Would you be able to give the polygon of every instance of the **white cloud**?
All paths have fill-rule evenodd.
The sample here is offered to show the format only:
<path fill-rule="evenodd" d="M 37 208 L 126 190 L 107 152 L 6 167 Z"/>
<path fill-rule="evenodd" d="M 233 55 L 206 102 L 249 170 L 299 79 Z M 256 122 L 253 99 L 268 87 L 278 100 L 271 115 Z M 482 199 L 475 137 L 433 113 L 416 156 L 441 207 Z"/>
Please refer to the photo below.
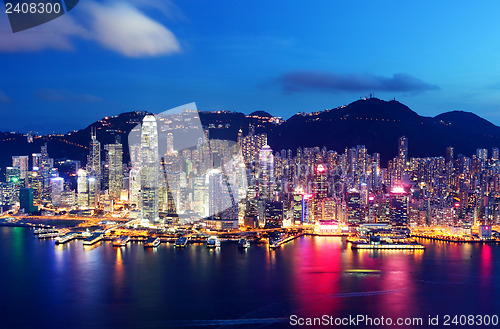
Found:
<path fill-rule="evenodd" d="M 120 53 L 126 56 L 132 57 L 155 56 L 176 53 L 180 51 L 180 46 L 174 34 L 158 22 L 150 18 L 129 4 L 123 3 L 114 3 L 110 5 L 104 5 L 93 2 L 88 2 L 86 7 L 90 14 L 92 35 L 102 46 Z"/>
<path fill-rule="evenodd" d="M 12 34 L 6 14 L 0 17 L 0 52 L 14 52 L 37 51 L 48 49 L 54 49 L 66 51 L 72 51 L 75 47 L 73 42 L 77 39 L 84 39 L 97 42 L 103 47 L 129 57 L 143 57 L 167 55 L 180 52 L 181 48 L 177 39 L 173 33 L 159 22 L 149 17 L 135 7 L 161 9 L 161 13 L 175 12 L 173 5 L 167 7 L 168 2 L 162 4 L 155 0 L 130 0 L 121 2 L 108 1 L 104 2 L 86 1 L 78 5 L 79 11 L 74 11 L 47 23 L 28 30 Z"/>

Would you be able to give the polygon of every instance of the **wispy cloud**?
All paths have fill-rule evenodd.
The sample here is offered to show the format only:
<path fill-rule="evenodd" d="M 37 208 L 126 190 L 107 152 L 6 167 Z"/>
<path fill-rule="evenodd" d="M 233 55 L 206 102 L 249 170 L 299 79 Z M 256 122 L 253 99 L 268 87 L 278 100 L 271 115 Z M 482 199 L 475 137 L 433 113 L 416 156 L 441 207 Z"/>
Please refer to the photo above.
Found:
<path fill-rule="evenodd" d="M 102 101 L 103 99 L 97 96 L 89 94 L 83 93 L 76 93 L 65 90 L 44 88 L 38 91 L 36 95 L 41 100 L 49 102 L 60 102 L 73 101 L 85 103 L 96 102 Z"/>
<path fill-rule="evenodd" d="M 170 12 L 178 12 L 173 4 L 168 6 L 169 2 L 162 3 L 155 0 L 137 0 L 117 1 L 107 0 L 102 2 L 92 1 L 81 2 L 78 6 L 78 15 L 65 15 L 47 23 L 31 29 L 17 33 L 11 33 L 6 14 L 0 16 L 0 52 L 15 52 L 38 51 L 48 49 L 53 49 L 65 51 L 70 51 L 74 49 L 76 40 L 81 39 L 97 43 L 103 47 L 128 57 L 143 57 L 169 55 L 180 52 L 181 48 L 176 36 L 160 22 L 148 16 L 143 10 L 148 8 L 159 11 L 166 16 Z"/>
<path fill-rule="evenodd" d="M 105 5 L 94 2 L 89 2 L 86 6 L 91 18 L 91 28 L 93 37 L 104 47 L 115 51 L 129 57 L 136 57 L 166 55 L 179 52 L 180 50 L 180 45 L 173 33 L 161 24 L 147 16 L 131 5 L 124 3 L 114 3 L 109 5 Z"/>
<path fill-rule="evenodd" d="M 1 91 L 0 92 L 0 103 L 7 104 L 5 103 L 10 103 L 11 101 L 10 97 L 8 97 L 8 96 L 5 92 Z"/>
<path fill-rule="evenodd" d="M 293 71 L 279 76 L 275 81 L 280 85 L 284 92 L 289 93 L 305 92 L 309 91 L 332 92 L 346 91 L 350 92 L 365 91 L 417 92 L 421 92 L 429 90 L 437 89 L 438 87 L 425 82 L 408 74 L 401 73 L 395 74 L 391 77 L 386 77 L 369 74 L 341 74 L 332 72 L 310 71 Z"/>

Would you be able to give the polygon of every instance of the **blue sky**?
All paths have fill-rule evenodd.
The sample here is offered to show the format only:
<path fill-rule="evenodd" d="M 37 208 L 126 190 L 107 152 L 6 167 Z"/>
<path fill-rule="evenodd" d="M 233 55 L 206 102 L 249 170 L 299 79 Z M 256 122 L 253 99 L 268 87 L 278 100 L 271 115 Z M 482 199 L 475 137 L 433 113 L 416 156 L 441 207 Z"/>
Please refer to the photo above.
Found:
<path fill-rule="evenodd" d="M 310 112 L 347 104 L 371 93 L 382 99 L 397 99 L 422 115 L 433 116 L 443 112 L 458 109 L 473 112 L 500 125 L 500 25 L 497 18 L 500 7 L 499 1 L 482 1 L 481 5 L 468 1 L 315 1 L 313 6 L 309 1 L 197 1 L 132 0 L 110 1 L 81 0 L 77 7 L 62 17 L 34 29 L 12 34 L 5 13 L 0 13 L 0 114 L 0 130 L 63 132 L 81 128 L 105 116 L 133 110 L 161 111 L 195 101 L 199 110 L 232 110 L 247 113 L 260 109 L 287 118 L 298 112 Z"/>

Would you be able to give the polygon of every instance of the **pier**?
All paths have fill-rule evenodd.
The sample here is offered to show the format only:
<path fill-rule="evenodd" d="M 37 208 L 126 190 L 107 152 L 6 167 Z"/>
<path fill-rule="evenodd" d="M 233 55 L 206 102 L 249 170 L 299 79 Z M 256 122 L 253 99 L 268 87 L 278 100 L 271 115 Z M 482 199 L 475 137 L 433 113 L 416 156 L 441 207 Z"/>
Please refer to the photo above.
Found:
<path fill-rule="evenodd" d="M 272 243 L 269 244 L 269 248 L 274 249 L 278 248 L 284 244 L 295 239 L 304 235 L 304 233 L 300 233 L 300 234 L 288 236 L 288 237 L 279 240 L 279 241 Z"/>

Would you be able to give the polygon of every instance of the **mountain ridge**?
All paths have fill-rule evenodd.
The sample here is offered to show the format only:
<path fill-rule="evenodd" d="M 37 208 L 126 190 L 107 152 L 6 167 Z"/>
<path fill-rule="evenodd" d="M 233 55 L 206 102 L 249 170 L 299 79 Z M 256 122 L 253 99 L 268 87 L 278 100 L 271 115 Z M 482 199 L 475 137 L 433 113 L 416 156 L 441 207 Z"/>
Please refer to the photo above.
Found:
<path fill-rule="evenodd" d="M 204 127 L 209 130 L 210 138 L 236 140 L 240 128 L 246 136 L 252 124 L 255 128 L 256 133 L 267 133 L 269 144 L 275 152 L 284 149 L 291 149 L 295 152 L 298 147 L 312 147 L 317 146 L 343 153 L 346 148 L 364 144 L 370 153 L 380 153 L 383 163 L 397 155 L 397 139 L 403 135 L 409 138 L 409 157 L 444 156 L 446 146 L 453 146 L 457 154 L 461 153 L 468 156 L 474 153 L 476 148 L 490 148 L 500 146 L 500 127 L 471 112 L 455 111 L 444 112 L 434 117 L 421 116 L 407 106 L 395 100 L 386 101 L 376 98 L 369 98 L 354 101 L 350 104 L 331 109 L 309 113 L 297 113 L 278 125 L 269 113 L 262 111 L 256 111 L 249 115 L 238 112 L 221 111 L 213 112 L 200 111 L 200 118 Z M 97 137 L 102 145 L 113 143 L 116 136 L 120 136 L 124 149 L 124 160 L 128 162 L 128 132 L 139 123 L 147 112 L 141 111 L 133 111 L 101 119 L 79 130 L 63 134 L 35 136 L 33 143 L 28 143 L 24 134 L 16 133 L 0 133 L 0 167 L 10 166 L 12 155 L 29 155 L 40 152 L 40 146 L 48 142 L 49 156 L 59 159 L 66 158 L 85 162 L 90 140 L 90 127 L 97 128 Z"/>

